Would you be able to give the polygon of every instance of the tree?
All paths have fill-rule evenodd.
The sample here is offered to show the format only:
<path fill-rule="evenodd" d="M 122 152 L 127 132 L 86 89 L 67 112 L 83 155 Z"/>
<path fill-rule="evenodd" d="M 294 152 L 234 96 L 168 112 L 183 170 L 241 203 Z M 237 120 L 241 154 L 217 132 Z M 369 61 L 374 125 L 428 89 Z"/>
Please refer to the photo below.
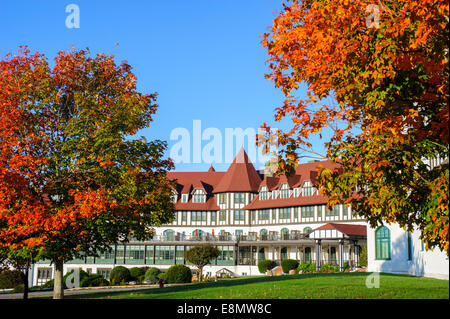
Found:
<path fill-rule="evenodd" d="M 170 199 L 173 183 L 166 178 L 166 172 L 174 167 L 171 159 L 163 159 L 166 143 L 158 140 L 149 142 L 143 137 L 132 138 L 138 131 L 149 126 L 157 109 L 156 94 L 143 94 L 136 91 L 136 78 L 126 60 L 117 66 L 113 58 L 102 53 L 90 58 L 88 50 L 58 52 L 52 70 L 43 54 L 31 54 L 27 48 L 22 48 L 17 56 L 6 56 L 0 65 L 0 173 L 0 245 L 11 249 L 34 248 L 40 249 L 40 257 L 50 260 L 55 266 L 54 298 L 63 298 L 62 272 L 64 262 L 86 255 L 95 256 L 110 249 L 111 244 L 127 241 L 131 235 L 138 240 L 150 239 L 154 232 L 152 227 L 172 222 L 174 209 Z"/>
<path fill-rule="evenodd" d="M 375 2 L 332 0 L 316 1 L 306 0 L 301 2 L 294 0 L 283 8 L 276 18 L 269 32 L 264 34 L 262 44 L 268 51 L 270 72 L 265 76 L 282 90 L 286 97 L 283 105 L 277 109 L 275 117 L 277 121 L 287 117 L 293 121 L 292 129 L 286 132 L 278 131 L 278 143 L 283 147 L 279 153 L 279 173 L 291 174 L 303 151 L 313 151 L 309 138 L 316 134 L 320 137 L 326 128 L 332 130 L 332 137 L 325 145 L 327 152 L 324 156 L 342 167 L 334 170 L 320 168 L 317 183 L 321 193 L 329 197 L 329 207 L 339 202 L 351 206 L 361 216 L 366 218 L 372 226 L 395 222 L 411 232 L 415 226 L 421 231 L 421 239 L 430 248 L 437 247 L 449 253 L 448 230 L 449 149 L 448 62 L 448 2 L 443 0 L 430 1 L 400 0 Z M 447 160 L 437 167 L 430 165 L 428 159 L 436 157 Z M 271 142 L 261 135 L 258 142 L 268 148 Z M 301 98 L 296 93 L 304 84 L 307 94 Z M 264 123 L 266 130 L 271 128 Z"/>
<path fill-rule="evenodd" d="M 210 244 L 205 244 L 203 245 L 195 246 L 186 251 L 185 252 L 184 256 L 187 261 L 193 264 L 198 267 L 199 273 L 199 281 L 201 282 L 203 279 L 203 267 L 210 263 L 210 261 L 218 257 L 220 253 L 218 248 Z"/>

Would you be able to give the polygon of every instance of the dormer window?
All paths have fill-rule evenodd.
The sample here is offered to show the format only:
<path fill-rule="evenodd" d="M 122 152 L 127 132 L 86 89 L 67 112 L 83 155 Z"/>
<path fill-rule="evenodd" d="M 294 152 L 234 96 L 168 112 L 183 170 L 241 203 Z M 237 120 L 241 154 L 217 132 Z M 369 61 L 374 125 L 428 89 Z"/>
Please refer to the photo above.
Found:
<path fill-rule="evenodd" d="M 266 187 L 261 187 L 260 194 L 260 199 L 263 200 L 267 200 L 269 195 Z"/>
<path fill-rule="evenodd" d="M 206 202 L 206 195 L 204 191 L 205 190 L 200 189 L 196 189 L 193 195 L 193 202 L 196 203 L 202 203 Z"/>
<path fill-rule="evenodd" d="M 171 198 L 171 202 L 174 203 L 176 203 L 178 199 L 178 193 L 176 192 L 172 192 Z"/>
<path fill-rule="evenodd" d="M 302 195 L 305 196 L 312 196 L 314 192 L 314 188 L 311 183 L 310 181 L 306 181 L 303 185 L 302 190 Z"/>
<path fill-rule="evenodd" d="M 188 194 L 182 194 L 182 202 L 184 203 L 188 202 Z"/>
<path fill-rule="evenodd" d="M 298 197 L 300 194 L 300 188 L 294 188 L 294 197 Z"/>
<path fill-rule="evenodd" d="M 287 184 L 283 184 L 281 187 L 280 194 L 280 198 L 289 198 L 289 188 Z"/>
<path fill-rule="evenodd" d="M 273 190 L 272 193 L 272 198 L 275 199 L 278 197 L 278 190 Z"/>

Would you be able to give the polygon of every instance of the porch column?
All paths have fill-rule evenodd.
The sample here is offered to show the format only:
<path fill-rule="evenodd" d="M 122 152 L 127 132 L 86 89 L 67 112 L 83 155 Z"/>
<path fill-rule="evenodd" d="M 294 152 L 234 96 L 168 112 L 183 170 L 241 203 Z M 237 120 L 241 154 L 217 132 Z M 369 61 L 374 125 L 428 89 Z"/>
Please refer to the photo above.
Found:
<path fill-rule="evenodd" d="M 343 261 L 344 255 L 344 240 L 340 240 L 339 243 L 339 271 L 343 271 L 344 269 L 344 259 Z"/>
<path fill-rule="evenodd" d="M 359 252 L 357 244 L 357 242 L 355 239 L 354 244 L 354 257 L 355 267 L 358 267 L 359 265 Z"/>
<path fill-rule="evenodd" d="M 316 241 L 316 270 L 319 271 L 320 271 L 321 261 L 321 251 L 322 247 L 321 244 L 321 240 L 319 239 L 317 240 Z"/>

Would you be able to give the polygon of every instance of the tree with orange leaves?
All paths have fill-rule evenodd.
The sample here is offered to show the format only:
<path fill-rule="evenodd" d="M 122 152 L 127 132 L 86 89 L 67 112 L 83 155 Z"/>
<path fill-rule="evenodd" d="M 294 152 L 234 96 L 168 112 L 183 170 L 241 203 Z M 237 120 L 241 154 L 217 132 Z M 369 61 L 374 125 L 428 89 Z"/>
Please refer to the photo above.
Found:
<path fill-rule="evenodd" d="M 342 165 L 342 172 L 320 169 L 318 183 L 322 193 L 330 197 L 329 206 L 338 202 L 350 204 L 359 215 L 367 218 L 373 227 L 384 222 L 395 222 L 410 231 L 417 227 L 421 232 L 421 238 L 429 248 L 437 247 L 449 253 L 448 229 L 449 224 L 448 197 L 449 175 L 448 152 L 449 148 L 448 61 L 449 3 L 443 0 L 350 1 L 346 0 L 298 1 L 289 1 L 275 18 L 269 32 L 263 35 L 262 43 L 269 53 L 269 72 L 266 77 L 282 90 L 286 97 L 283 105 L 276 110 L 275 120 L 289 117 L 293 122 L 292 129 L 286 132 L 278 131 L 278 143 L 283 146 L 279 155 L 279 172 L 290 174 L 298 161 L 300 151 L 311 151 L 312 146 L 308 140 L 313 134 L 322 134 L 325 128 L 333 130 L 332 137 L 325 145 L 328 153 L 324 156 Z M 296 94 L 301 85 L 306 85 L 306 96 Z M 444 159 L 438 166 L 431 165 L 430 158 Z M 269 141 L 259 141 L 268 147 Z"/>
<path fill-rule="evenodd" d="M 172 161 L 162 158 L 167 143 L 158 140 L 149 142 L 144 138 L 131 139 L 138 130 L 148 127 L 157 108 L 155 94 L 145 95 L 136 91 L 136 78 L 126 62 L 117 65 L 112 57 L 101 54 L 91 58 L 86 50 L 57 53 L 54 68 L 50 67 L 44 55 L 37 53 L 31 55 L 27 48 L 22 48 L 18 55 L 6 57 L 0 64 L 0 173 L 0 245 L 13 251 L 39 249 L 39 258 L 49 259 L 55 266 L 54 298 L 63 298 L 62 270 L 64 262 L 87 255 L 94 256 L 109 249 L 110 244 L 128 240 L 131 235 L 139 240 L 151 238 L 153 232 L 152 227 L 171 222 L 173 218 L 173 206 L 170 200 L 172 183 L 166 179 L 166 172 L 174 167 Z"/>

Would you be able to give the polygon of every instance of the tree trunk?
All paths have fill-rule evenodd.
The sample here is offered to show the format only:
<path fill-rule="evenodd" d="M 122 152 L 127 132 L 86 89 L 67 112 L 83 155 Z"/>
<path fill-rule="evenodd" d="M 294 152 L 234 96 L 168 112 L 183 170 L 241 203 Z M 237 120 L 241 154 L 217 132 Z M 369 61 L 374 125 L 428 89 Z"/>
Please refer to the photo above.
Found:
<path fill-rule="evenodd" d="M 23 280 L 24 286 L 23 299 L 28 299 L 29 286 L 28 282 L 29 272 L 29 262 L 27 262 L 26 266 Z"/>
<path fill-rule="evenodd" d="M 63 299 L 64 295 L 63 282 L 63 261 L 57 260 L 59 261 L 55 261 L 55 267 L 54 284 L 54 288 L 53 299 Z"/>
<path fill-rule="evenodd" d="M 202 280 L 203 278 L 203 274 L 202 276 L 203 271 L 203 267 L 199 267 L 199 282 L 200 282 L 204 281 Z"/>

